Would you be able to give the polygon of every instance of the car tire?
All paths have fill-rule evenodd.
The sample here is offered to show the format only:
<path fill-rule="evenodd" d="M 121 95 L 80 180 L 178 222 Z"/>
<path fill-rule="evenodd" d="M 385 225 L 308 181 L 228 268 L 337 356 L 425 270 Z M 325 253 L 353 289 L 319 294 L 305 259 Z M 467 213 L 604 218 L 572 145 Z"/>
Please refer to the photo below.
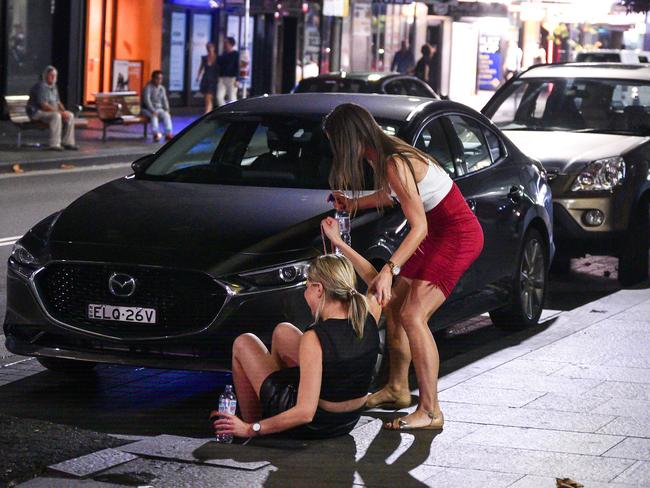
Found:
<path fill-rule="evenodd" d="M 50 371 L 62 373 L 79 373 L 91 371 L 96 367 L 96 363 L 87 361 L 80 361 L 67 359 L 46 357 L 39 357 L 37 359 L 39 363 Z"/>
<path fill-rule="evenodd" d="M 648 254 L 650 242 L 650 217 L 649 202 L 646 198 L 635 210 L 631 217 L 629 227 L 624 236 L 620 252 L 618 264 L 618 280 L 624 286 L 632 285 L 645 280 L 648 278 L 648 273 L 649 259 Z"/>
<path fill-rule="evenodd" d="M 517 260 L 516 274 L 513 278 L 512 286 L 511 303 L 504 307 L 490 312 L 490 317 L 494 325 L 504 330 L 517 330 L 537 324 L 542 311 L 547 289 L 548 275 L 548 244 L 539 231 L 535 229 L 529 229 L 525 235 Z"/>

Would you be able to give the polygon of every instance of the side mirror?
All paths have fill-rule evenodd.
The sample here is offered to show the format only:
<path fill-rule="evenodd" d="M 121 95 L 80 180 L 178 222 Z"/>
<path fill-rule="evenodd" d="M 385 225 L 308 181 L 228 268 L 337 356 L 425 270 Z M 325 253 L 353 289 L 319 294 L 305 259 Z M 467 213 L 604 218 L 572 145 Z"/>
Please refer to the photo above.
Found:
<path fill-rule="evenodd" d="M 152 162 L 154 158 L 154 154 L 150 154 L 143 156 L 132 162 L 131 167 L 136 176 L 141 175 Z"/>

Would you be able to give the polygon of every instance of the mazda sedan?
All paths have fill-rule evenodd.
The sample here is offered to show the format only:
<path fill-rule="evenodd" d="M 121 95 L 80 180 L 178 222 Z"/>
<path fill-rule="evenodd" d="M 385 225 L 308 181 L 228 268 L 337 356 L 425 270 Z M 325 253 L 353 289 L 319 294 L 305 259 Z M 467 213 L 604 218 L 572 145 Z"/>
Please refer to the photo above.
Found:
<path fill-rule="evenodd" d="M 540 164 L 522 154 L 490 121 L 478 113 L 458 103 L 396 96 L 324 94 L 295 94 L 247 99 L 231 103 L 201 118 L 159 151 L 133 163 L 134 173 L 106 184 L 80 197 L 68 207 L 38 223 L 17 243 L 8 261 L 7 312 L 4 327 L 9 351 L 36 357 L 49 369 L 68 370 L 88 368 L 99 362 L 185 369 L 227 370 L 233 338 L 244 332 L 254 332 L 268 341 L 275 323 L 287 320 L 303 327 L 312 321 L 303 298 L 306 266 L 324 250 L 319 222 L 333 210 L 327 201 L 331 154 L 321 126 L 323 117 L 339 103 L 354 102 L 367 107 L 387 133 L 399 136 L 432 156 L 454 178 L 483 226 L 486 241 L 483 253 L 463 277 L 442 309 L 432 318 L 431 329 L 439 329 L 488 310 L 497 326 L 519 327 L 537 323 L 544 299 L 548 264 L 553 255 L 551 195 Z M 409 229 L 399 205 L 382 213 L 370 209 L 352 218 L 352 245 L 378 267 L 388 260 Z"/>

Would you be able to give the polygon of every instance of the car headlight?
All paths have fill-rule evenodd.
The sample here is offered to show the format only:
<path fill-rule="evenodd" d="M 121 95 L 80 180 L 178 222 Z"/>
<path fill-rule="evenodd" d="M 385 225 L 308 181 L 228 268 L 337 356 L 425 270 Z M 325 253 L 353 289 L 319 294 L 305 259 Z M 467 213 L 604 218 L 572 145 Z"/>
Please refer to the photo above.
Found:
<path fill-rule="evenodd" d="M 624 159 L 619 156 L 597 160 L 589 164 L 576 178 L 572 187 L 572 191 L 594 191 L 611 190 L 622 183 L 625 178 L 626 170 Z"/>
<path fill-rule="evenodd" d="M 275 267 L 238 274 L 242 279 L 256 287 L 280 287 L 294 285 L 305 281 L 307 275 L 307 271 L 310 263 L 309 261 L 302 261 L 298 262 L 285 264 Z"/>
<path fill-rule="evenodd" d="M 16 261 L 20 265 L 29 267 L 33 268 L 39 266 L 39 262 L 24 246 L 19 243 L 15 243 L 13 247 L 10 258 Z"/>

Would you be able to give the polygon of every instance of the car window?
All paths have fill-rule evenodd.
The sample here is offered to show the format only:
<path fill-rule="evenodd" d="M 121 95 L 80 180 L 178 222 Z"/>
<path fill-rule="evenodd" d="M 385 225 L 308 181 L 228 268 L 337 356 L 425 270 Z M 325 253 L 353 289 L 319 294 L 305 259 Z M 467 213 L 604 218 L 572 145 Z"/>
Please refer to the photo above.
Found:
<path fill-rule="evenodd" d="M 423 97 L 432 98 L 433 96 L 430 90 L 420 81 L 416 79 L 404 79 L 403 82 L 406 88 L 407 94 L 411 96 Z"/>
<path fill-rule="evenodd" d="M 286 115 L 220 115 L 203 120 L 166 147 L 139 178 L 180 182 L 251 186 L 320 189 L 329 189 L 328 181 L 332 157 L 330 147 L 321 127 L 322 117 L 304 118 Z M 402 125 L 399 121 L 379 119 L 378 122 L 385 132 L 394 135 L 399 133 Z M 366 178 L 366 190 L 374 188 L 372 178 Z"/>
<path fill-rule="evenodd" d="M 409 95 L 406 88 L 402 81 L 398 79 L 399 80 L 394 80 L 389 82 L 384 85 L 384 89 L 386 94 L 397 95 Z"/>
<path fill-rule="evenodd" d="M 467 117 L 457 115 L 453 115 L 448 117 L 459 140 L 462 146 L 463 155 L 466 167 L 467 173 L 477 171 L 491 165 L 492 161 L 488 147 L 483 132 L 481 125 L 477 122 Z"/>
<path fill-rule="evenodd" d="M 491 109 L 493 122 L 503 130 L 571 130 L 585 132 L 595 132 L 646 135 L 650 134 L 650 83 L 646 81 L 587 78 L 557 78 L 555 79 L 521 79 L 514 82 L 500 95 Z"/>
<path fill-rule="evenodd" d="M 452 176 L 456 175 L 452 156 L 448 141 L 440 118 L 436 118 L 426 124 L 418 136 L 414 144 L 416 148 L 431 156 L 437 162 Z"/>
<path fill-rule="evenodd" d="M 503 155 L 503 147 L 501 141 L 497 135 L 492 131 L 486 128 L 485 127 L 484 133 L 488 148 L 493 162 L 499 161 Z"/>
<path fill-rule="evenodd" d="M 318 93 L 365 93 L 369 91 L 367 84 L 363 81 L 359 80 L 340 78 L 325 79 L 317 78 L 308 78 L 301 81 L 298 85 L 295 90 L 296 93 L 309 93 L 313 92 Z"/>
<path fill-rule="evenodd" d="M 587 52 L 579 53 L 576 58 L 576 61 L 581 62 L 621 62 L 621 56 L 619 53 Z"/>

